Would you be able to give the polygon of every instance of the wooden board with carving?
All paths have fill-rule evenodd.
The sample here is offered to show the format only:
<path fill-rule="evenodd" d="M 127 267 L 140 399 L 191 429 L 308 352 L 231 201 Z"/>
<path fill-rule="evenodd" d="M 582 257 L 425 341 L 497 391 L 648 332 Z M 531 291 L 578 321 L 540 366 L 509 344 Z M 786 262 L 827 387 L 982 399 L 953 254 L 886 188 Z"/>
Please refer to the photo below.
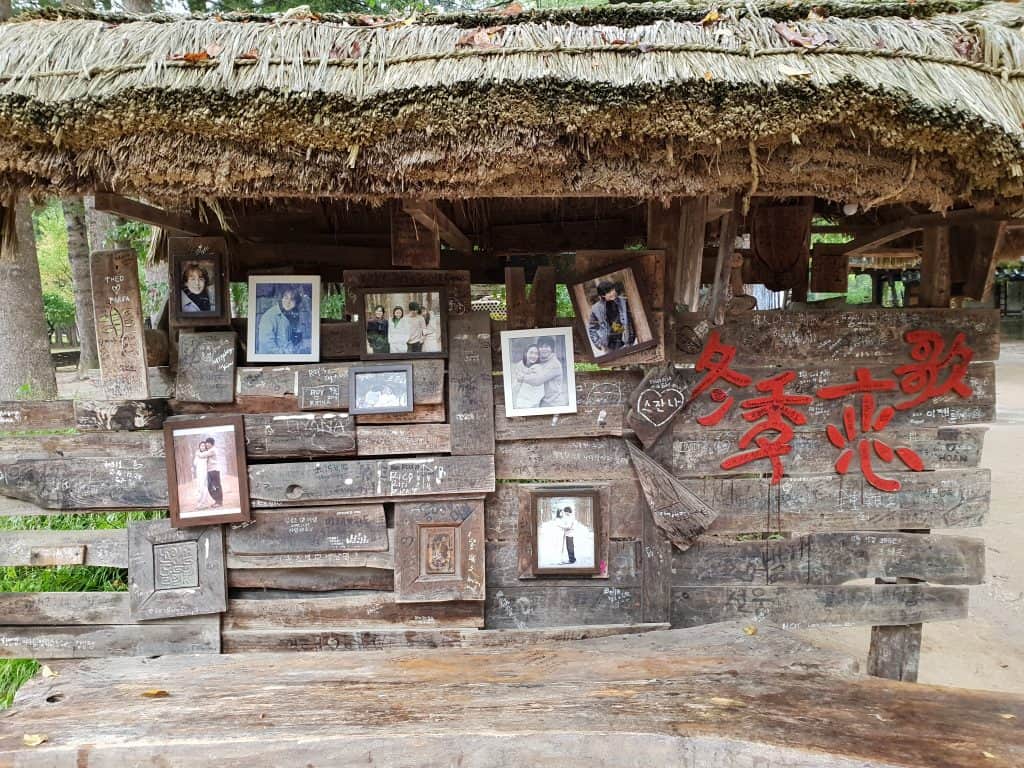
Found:
<path fill-rule="evenodd" d="M 272 507 L 331 503 L 336 501 L 389 499 L 395 497 L 432 496 L 455 494 L 483 494 L 495 490 L 494 458 L 489 456 L 430 457 L 253 465 L 249 467 L 251 498 L 254 507 Z"/>
<path fill-rule="evenodd" d="M 634 479 L 635 475 L 624 439 L 611 437 L 557 439 L 532 442 L 520 441 L 503 444 L 496 457 L 496 476 L 502 480 L 585 480 L 598 478 L 603 480 Z"/>
<path fill-rule="evenodd" d="M 74 401 L 70 400 L 50 400 L 46 401 L 0 401 L 0 432 L 14 432 L 32 430 L 70 429 L 75 427 Z"/>
<path fill-rule="evenodd" d="M 49 509 L 130 509 L 167 508 L 168 502 L 166 471 L 164 458 L 89 458 L 21 461 L 0 465 L 0 495 L 23 500 Z"/>
<path fill-rule="evenodd" d="M 484 502 L 480 499 L 395 503 L 395 598 L 398 603 L 421 602 L 448 602 L 458 600 L 483 601 L 485 593 Z"/>
<path fill-rule="evenodd" d="M 366 505 L 272 510 L 261 510 L 254 512 L 252 522 L 227 526 L 226 547 L 229 556 L 286 555 L 308 553 L 329 553 L 345 551 L 385 551 L 389 548 L 384 509 L 379 503 Z"/>
<path fill-rule="evenodd" d="M 903 337 L 909 330 L 933 329 L 949 344 L 958 333 L 964 333 L 968 346 L 973 349 L 975 362 L 997 360 L 999 353 L 999 312 L 987 309 L 956 310 L 912 309 L 853 309 L 786 311 L 753 311 L 730 319 L 720 330 L 721 342 L 737 347 L 735 366 L 765 367 L 818 365 L 823 360 L 865 361 L 875 365 L 898 365 L 907 361 L 907 348 Z M 683 353 L 673 344 L 673 359 L 679 362 L 695 363 L 699 355 Z"/>
<path fill-rule="evenodd" d="M 566 625 L 641 623 L 641 589 L 615 587 L 608 585 L 592 586 L 588 583 L 579 583 L 571 589 L 538 583 L 517 587 L 501 587 L 488 590 L 486 605 L 486 627 L 496 629 L 522 629 Z"/>
<path fill-rule="evenodd" d="M 128 568 L 128 550 L 127 535 L 124 529 L 104 530 L 51 530 L 3 531 L 0 535 L 0 566 L 40 566 L 83 565 Z"/>
<path fill-rule="evenodd" d="M 490 337 L 490 318 L 486 312 L 470 312 L 465 314 L 451 315 L 449 319 L 449 400 L 452 453 L 456 455 L 474 455 L 493 454 L 495 450 L 494 406 L 492 378 L 492 353 Z"/>
<path fill-rule="evenodd" d="M 968 589 L 919 585 L 859 586 L 702 586 L 672 587 L 672 626 L 689 627 L 730 620 L 767 621 L 784 627 L 899 625 L 967 618 Z"/>
<path fill-rule="evenodd" d="M 178 361 L 175 399 L 184 402 L 231 403 L 235 398 L 235 383 L 237 338 L 235 332 L 182 332 L 178 338 Z"/>
<path fill-rule="evenodd" d="M 94 252 L 91 256 L 92 293 L 102 388 L 107 397 L 114 400 L 149 399 L 149 390 L 141 295 L 139 289 L 138 256 L 133 249 Z"/>
<path fill-rule="evenodd" d="M 112 401 L 80 400 L 74 402 L 75 425 L 78 430 L 86 432 L 91 431 L 120 431 L 157 430 L 161 428 L 167 416 L 167 401 L 160 399 Z"/>
<path fill-rule="evenodd" d="M 808 534 L 785 540 L 745 541 L 740 542 L 704 537 L 685 552 L 674 552 L 672 584 L 679 586 L 754 585 L 794 584 L 827 586 L 838 585 L 854 579 L 904 577 L 944 585 L 979 585 L 984 578 L 985 562 L 984 542 L 980 539 L 893 532 L 883 533 L 841 533 Z"/>
<path fill-rule="evenodd" d="M 164 454 L 163 433 L 156 431 L 141 431 L 137 432 L 112 432 L 108 433 L 88 432 L 67 434 L 20 435 L 0 438 L 0 464 L 37 459 L 88 458 L 126 458 L 139 456 L 158 457 Z"/>
<path fill-rule="evenodd" d="M 246 414 L 243 418 L 245 429 L 246 451 L 248 457 L 254 459 L 291 458 L 310 458 L 354 455 L 356 451 L 356 437 L 352 417 L 346 413 L 319 412 L 291 413 Z M 169 425 L 179 422 L 220 418 L 218 414 L 198 414 L 189 416 L 176 416 L 168 420 Z"/>
<path fill-rule="evenodd" d="M 502 389 L 501 379 L 497 378 L 494 393 L 494 410 L 495 436 L 498 441 L 505 442 L 523 440 L 559 439 L 573 437 L 619 436 L 623 435 L 624 408 L 621 404 L 598 405 L 577 405 L 577 413 L 543 416 L 507 417 L 505 413 L 504 393 Z"/>
<path fill-rule="evenodd" d="M 452 447 L 451 424 L 421 424 L 371 425 L 356 427 L 356 437 L 359 456 L 370 456 L 451 453 Z"/>
<path fill-rule="evenodd" d="M 412 412 L 398 413 L 362 414 L 356 416 L 357 425 L 413 424 L 424 423 L 444 423 L 446 419 L 446 407 L 444 403 L 438 404 L 415 405 Z"/>
<path fill-rule="evenodd" d="M 365 590 L 394 591 L 393 569 L 358 567 L 307 567 L 303 568 L 237 568 L 228 570 L 228 587 L 235 589 L 251 589 L 319 593 L 343 590 Z"/>

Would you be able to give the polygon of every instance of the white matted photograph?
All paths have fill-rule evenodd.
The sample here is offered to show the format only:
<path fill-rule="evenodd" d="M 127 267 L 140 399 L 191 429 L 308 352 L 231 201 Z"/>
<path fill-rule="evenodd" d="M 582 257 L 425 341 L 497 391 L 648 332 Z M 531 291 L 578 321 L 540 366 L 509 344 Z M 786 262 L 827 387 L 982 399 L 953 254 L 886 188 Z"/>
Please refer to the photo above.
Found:
<path fill-rule="evenodd" d="M 318 362 L 320 354 L 320 276 L 265 275 L 249 277 L 247 344 L 247 362 Z"/>
<path fill-rule="evenodd" d="M 567 327 L 505 331 L 501 333 L 505 411 L 507 417 L 572 413 L 577 412 L 572 328 Z"/>

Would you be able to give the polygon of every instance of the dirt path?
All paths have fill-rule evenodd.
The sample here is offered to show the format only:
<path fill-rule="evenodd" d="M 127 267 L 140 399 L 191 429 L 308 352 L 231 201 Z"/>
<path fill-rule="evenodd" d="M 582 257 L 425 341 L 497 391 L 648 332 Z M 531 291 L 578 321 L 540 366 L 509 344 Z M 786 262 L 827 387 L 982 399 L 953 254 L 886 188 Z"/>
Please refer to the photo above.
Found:
<path fill-rule="evenodd" d="M 986 435 L 982 465 L 992 470 L 992 505 L 986 527 L 935 532 L 985 538 L 987 553 L 987 583 L 971 589 L 971 617 L 965 621 L 924 624 L 919 682 L 1024 694 L 1024 529 L 1022 515 L 1024 508 L 1024 343 L 1020 321 L 1005 326 L 1000 359 L 997 365 L 997 420 Z M 869 628 L 838 628 L 803 632 L 799 635 L 823 646 L 846 652 L 865 662 L 869 640 Z"/>

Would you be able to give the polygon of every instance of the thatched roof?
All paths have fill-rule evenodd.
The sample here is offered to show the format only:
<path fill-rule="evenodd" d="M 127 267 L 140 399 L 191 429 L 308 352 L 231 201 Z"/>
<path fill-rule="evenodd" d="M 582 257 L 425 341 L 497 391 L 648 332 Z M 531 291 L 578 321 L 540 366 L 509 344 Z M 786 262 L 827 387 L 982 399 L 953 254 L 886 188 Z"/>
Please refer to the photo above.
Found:
<path fill-rule="evenodd" d="M 1024 8 L 1007 3 L 960 2 L 718 4 L 718 18 L 693 3 L 648 4 L 503 15 L 468 14 L 385 21 L 359 17 L 108 18 L 46 14 L 0 25 L 0 191 L 20 186 L 41 190 L 109 190 L 158 199 L 199 197 L 348 196 L 372 199 L 401 195 L 453 197 L 592 193 L 644 197 L 728 190 L 814 195 L 873 204 L 912 200 L 934 206 L 1024 198 Z"/>

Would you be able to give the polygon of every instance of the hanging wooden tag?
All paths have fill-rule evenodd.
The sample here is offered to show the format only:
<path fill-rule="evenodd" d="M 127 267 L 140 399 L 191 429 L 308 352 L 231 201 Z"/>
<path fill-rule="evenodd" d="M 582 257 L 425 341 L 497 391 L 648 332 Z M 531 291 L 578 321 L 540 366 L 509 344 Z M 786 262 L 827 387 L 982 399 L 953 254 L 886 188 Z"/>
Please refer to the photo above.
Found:
<path fill-rule="evenodd" d="M 652 368 L 630 397 L 630 408 L 626 420 L 628 426 L 632 429 L 643 444 L 645 449 L 650 448 L 669 427 L 685 406 L 687 401 L 688 388 L 678 375 L 673 365 Z"/>

